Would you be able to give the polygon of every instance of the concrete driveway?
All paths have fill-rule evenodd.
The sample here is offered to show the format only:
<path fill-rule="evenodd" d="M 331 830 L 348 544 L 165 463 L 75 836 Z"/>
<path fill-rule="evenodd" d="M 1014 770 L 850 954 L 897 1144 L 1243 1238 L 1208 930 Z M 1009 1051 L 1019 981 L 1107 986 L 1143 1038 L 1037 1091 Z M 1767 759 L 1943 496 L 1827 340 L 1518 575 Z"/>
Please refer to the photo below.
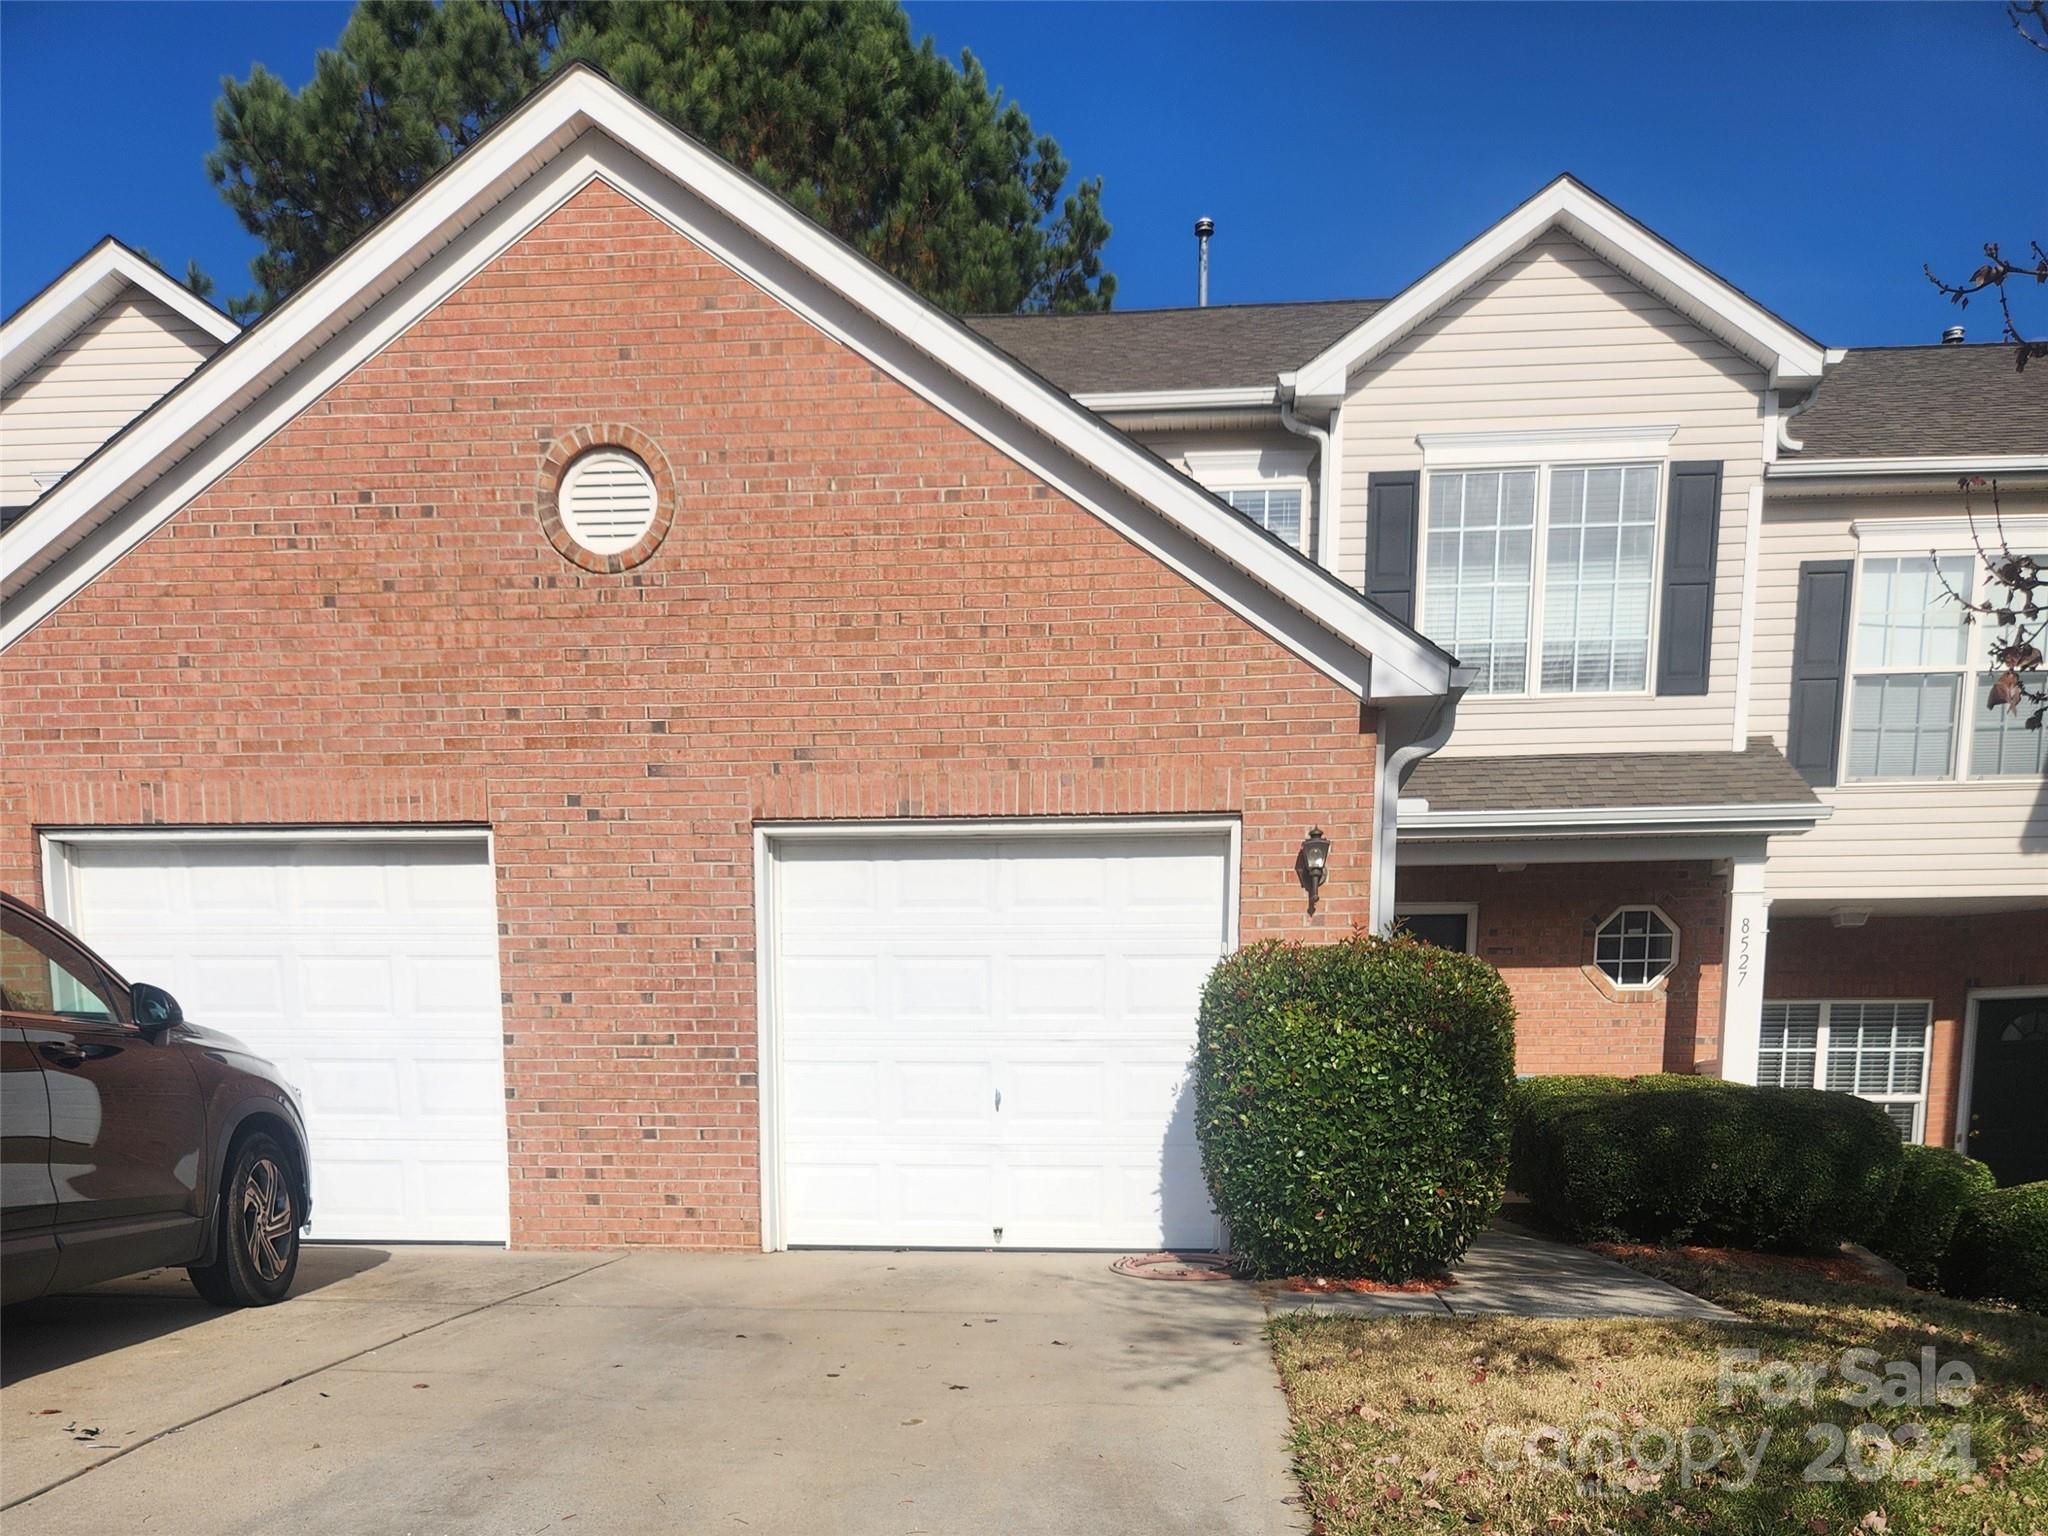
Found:
<path fill-rule="evenodd" d="M 0 1503 L 8 1536 L 105 1531 L 430 1533 L 803 1532 L 1272 1532 L 1301 1530 L 1288 1463 L 1287 1422 L 1255 1292 L 1234 1284 L 1141 1282 L 1110 1274 L 1105 1255 L 857 1253 L 710 1256 L 509 1253 L 466 1249 L 325 1247 L 307 1250 L 294 1296 L 275 1309 L 225 1314 L 199 1304 L 180 1274 L 155 1274 L 8 1311 L 0 1357 Z"/>

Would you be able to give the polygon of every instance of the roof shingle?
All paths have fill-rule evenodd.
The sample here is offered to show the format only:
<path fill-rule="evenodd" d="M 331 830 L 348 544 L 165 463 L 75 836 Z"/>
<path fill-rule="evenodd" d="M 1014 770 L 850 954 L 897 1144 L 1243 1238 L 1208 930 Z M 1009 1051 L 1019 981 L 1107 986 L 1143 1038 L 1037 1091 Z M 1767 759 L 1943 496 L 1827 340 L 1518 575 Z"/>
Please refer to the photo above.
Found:
<path fill-rule="evenodd" d="M 2048 366 L 2017 371 L 2012 343 L 1854 349 L 1829 368 L 1810 405 L 1792 421 L 1787 431 L 1802 444 L 1797 459 L 2048 453 Z"/>
<path fill-rule="evenodd" d="M 1427 800 L 1430 813 L 1562 809 L 1819 804 L 1817 795 L 1768 738 L 1752 738 L 1744 752 L 1716 751 L 1534 755 L 1506 757 L 1430 757 L 1417 766 L 1402 794 Z"/>

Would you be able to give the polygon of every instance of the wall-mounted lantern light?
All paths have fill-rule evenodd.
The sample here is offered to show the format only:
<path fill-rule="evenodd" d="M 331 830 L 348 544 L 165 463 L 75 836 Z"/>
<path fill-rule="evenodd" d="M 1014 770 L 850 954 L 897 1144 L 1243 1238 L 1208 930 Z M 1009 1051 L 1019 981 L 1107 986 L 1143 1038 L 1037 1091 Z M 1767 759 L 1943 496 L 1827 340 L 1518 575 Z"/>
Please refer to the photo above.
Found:
<path fill-rule="evenodd" d="M 1324 835 L 1320 827 L 1312 827 L 1301 845 L 1297 861 L 1297 871 L 1309 897 L 1309 910 L 1312 914 L 1316 908 L 1320 891 L 1327 877 L 1330 842 Z"/>

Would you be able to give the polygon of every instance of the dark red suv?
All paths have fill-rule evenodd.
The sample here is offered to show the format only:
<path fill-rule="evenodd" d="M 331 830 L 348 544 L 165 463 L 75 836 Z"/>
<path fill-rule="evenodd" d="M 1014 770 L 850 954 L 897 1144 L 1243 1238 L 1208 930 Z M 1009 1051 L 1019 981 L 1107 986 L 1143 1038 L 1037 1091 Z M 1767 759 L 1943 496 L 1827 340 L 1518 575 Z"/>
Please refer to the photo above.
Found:
<path fill-rule="evenodd" d="M 298 1096 L 273 1065 L 228 1036 L 188 1023 L 171 994 L 145 983 L 129 984 L 74 936 L 14 897 L 0 891 L 0 1143 L 4 1143 L 4 1225 L 0 1225 L 0 1298 L 10 1303 L 159 1266 L 182 1265 L 203 1297 L 220 1305 L 264 1305 L 284 1299 L 297 1268 L 300 1232 L 310 1213 L 308 1143 Z"/>

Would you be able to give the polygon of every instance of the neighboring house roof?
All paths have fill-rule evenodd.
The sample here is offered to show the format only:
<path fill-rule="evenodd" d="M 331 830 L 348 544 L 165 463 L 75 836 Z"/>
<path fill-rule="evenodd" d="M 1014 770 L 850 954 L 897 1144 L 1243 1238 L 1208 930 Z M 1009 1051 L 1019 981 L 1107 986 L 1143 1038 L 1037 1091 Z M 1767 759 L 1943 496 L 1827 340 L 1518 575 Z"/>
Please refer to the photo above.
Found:
<path fill-rule="evenodd" d="M 1301 365 L 1292 381 L 1297 402 L 1333 405 L 1342 398 L 1350 375 L 1550 229 L 1559 229 L 1701 327 L 1768 370 L 1773 385 L 1807 383 L 1821 377 L 1825 348 L 1569 175 L 1560 176 L 1435 268 L 1380 306 L 1350 332 Z"/>
<path fill-rule="evenodd" d="M 0 388 L 10 388 L 130 286 L 138 287 L 221 342 L 229 341 L 242 330 L 235 321 L 190 291 L 137 252 L 109 234 L 0 324 Z"/>
<path fill-rule="evenodd" d="M 968 317 L 969 327 L 1047 380 L 1075 396 L 1261 387 L 1271 391 L 1279 374 L 1293 370 L 1369 317 L 1385 301 L 1358 299 L 1315 302 L 1248 304 L 1075 314 L 989 315 Z"/>
<path fill-rule="evenodd" d="M 10 644 L 203 491 L 214 479 L 519 239 L 539 217 L 600 179 L 702 245 L 790 308 L 918 393 L 1343 686 L 1371 700 L 1438 699 L 1455 686 L 1451 656 L 1016 362 L 702 144 L 679 131 L 587 64 L 564 69 L 314 278 L 83 463 L 0 538 L 0 645 Z"/>
<path fill-rule="evenodd" d="M 1810 404 L 1787 424 L 1788 435 L 1800 444 L 1796 459 L 2048 454 L 2048 365 L 2018 371 L 2012 343 L 1850 349 L 1829 367 Z"/>
<path fill-rule="evenodd" d="M 1574 825 L 1596 825 L 1602 821 L 1684 821 L 1690 813 L 1781 812 L 1787 820 L 1805 824 L 1827 813 L 1815 793 L 1769 738 L 1757 737 L 1742 751 L 1643 752 L 1430 758 L 1418 764 L 1403 790 L 1404 800 L 1426 800 L 1428 811 L 1402 815 L 1403 831 L 1472 830 L 1528 825 L 1532 813 L 1561 812 Z"/>

